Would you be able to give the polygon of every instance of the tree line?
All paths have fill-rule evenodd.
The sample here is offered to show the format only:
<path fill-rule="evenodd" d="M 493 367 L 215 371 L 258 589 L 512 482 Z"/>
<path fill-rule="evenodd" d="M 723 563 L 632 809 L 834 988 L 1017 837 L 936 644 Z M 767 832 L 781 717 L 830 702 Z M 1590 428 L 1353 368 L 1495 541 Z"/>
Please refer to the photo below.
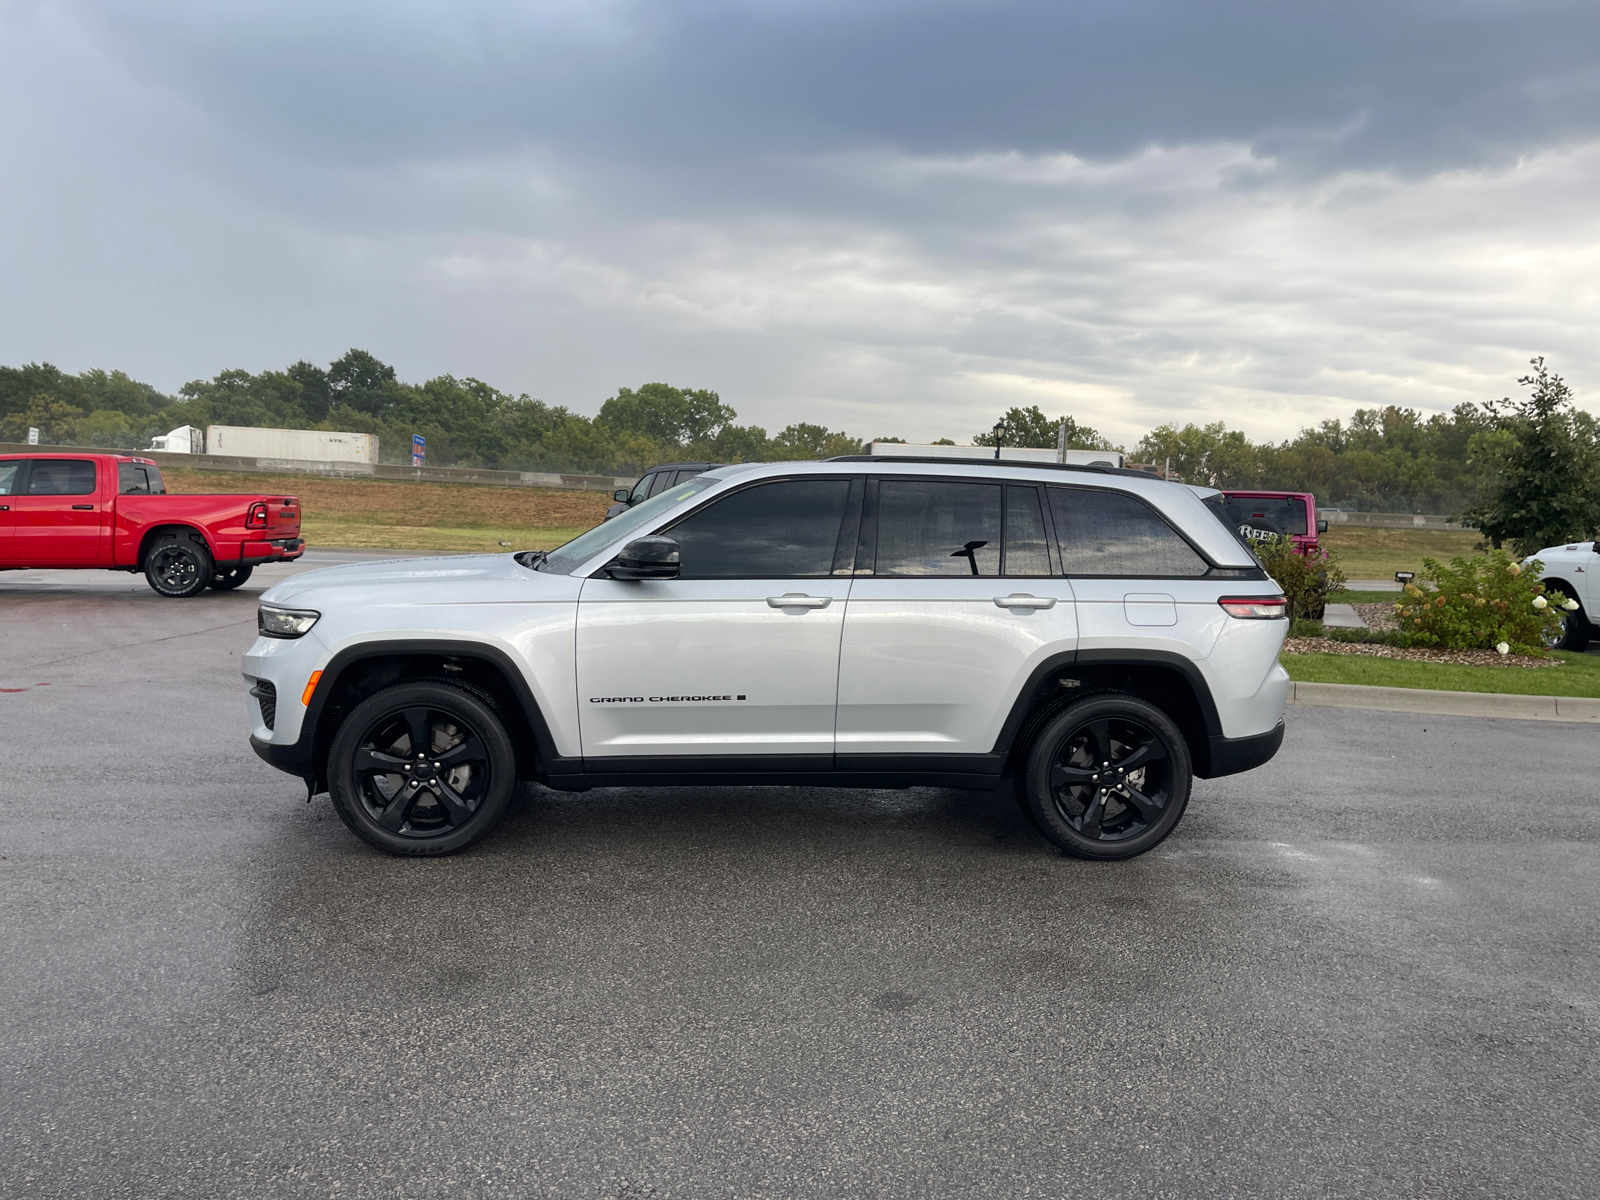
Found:
<path fill-rule="evenodd" d="M 137 449 L 176 426 L 209 424 L 346 430 L 377 435 L 384 461 L 408 462 L 412 434 L 426 436 L 430 463 L 494 468 L 635 475 L 664 460 L 767 461 L 822 458 L 866 451 L 870 439 L 804 421 L 770 434 L 761 426 L 737 424 L 737 413 L 714 391 L 652 383 L 617 390 L 591 418 L 528 396 L 505 393 L 480 380 L 442 375 L 419 384 L 398 380 L 395 369 L 364 350 L 353 349 L 325 368 L 303 361 L 277 371 L 228 370 L 167 395 L 118 371 L 88 370 L 73 376 L 48 363 L 0 368 L 0 440 L 19 441 L 33 425 L 47 443 Z M 1282 442 L 1255 441 L 1223 424 L 1161 424 L 1126 452 L 1131 461 L 1167 466 L 1186 481 L 1216 486 L 1311 491 L 1325 507 L 1477 515 L 1489 521 L 1512 519 L 1484 508 L 1493 487 L 1511 470 L 1534 471 L 1553 455 L 1564 463 L 1561 486 L 1574 493 L 1566 508 L 1586 512 L 1600 483 L 1600 439 L 1593 416 L 1575 408 L 1565 383 L 1536 358 L 1530 400 L 1458 405 L 1451 413 L 1427 415 L 1397 406 L 1357 409 L 1348 421 L 1326 420 Z M 1060 419 L 1067 421 L 1069 446 L 1119 450 L 1094 428 L 1031 407 L 1003 413 L 1005 444 L 1054 448 Z M 984 429 L 970 438 L 975 445 L 993 445 L 994 434 Z"/>

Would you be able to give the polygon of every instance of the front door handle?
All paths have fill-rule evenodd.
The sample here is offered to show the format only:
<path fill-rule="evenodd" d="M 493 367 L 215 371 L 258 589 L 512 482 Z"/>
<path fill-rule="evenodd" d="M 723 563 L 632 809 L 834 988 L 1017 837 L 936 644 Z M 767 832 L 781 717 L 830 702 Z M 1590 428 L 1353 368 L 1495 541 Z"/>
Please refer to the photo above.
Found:
<path fill-rule="evenodd" d="M 801 593 L 790 593 L 780 596 L 770 596 L 765 599 L 769 607 L 786 611 L 792 609 L 823 609 L 831 604 L 833 598 L 828 596 L 816 597 Z"/>
<path fill-rule="evenodd" d="M 73 510 L 80 510 L 91 511 L 94 509 L 94 505 L 90 504 L 74 504 L 71 506 Z"/>
<path fill-rule="evenodd" d="M 1058 602 L 1056 597 L 1037 597 L 1027 594 L 1013 594 L 1008 596 L 994 596 L 994 602 L 996 606 L 1012 610 L 1025 609 L 1050 609 Z"/>
<path fill-rule="evenodd" d="M 8 505 L 0 505 L 0 511 L 10 511 L 10 506 Z"/>

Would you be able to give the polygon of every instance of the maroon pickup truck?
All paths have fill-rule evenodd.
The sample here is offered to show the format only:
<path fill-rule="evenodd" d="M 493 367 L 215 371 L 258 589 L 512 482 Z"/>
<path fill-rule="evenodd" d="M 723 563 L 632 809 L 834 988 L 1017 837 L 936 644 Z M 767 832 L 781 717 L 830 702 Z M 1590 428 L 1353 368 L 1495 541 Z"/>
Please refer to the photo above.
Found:
<path fill-rule="evenodd" d="M 165 597 L 193 597 L 209 586 L 223 591 L 243 584 L 258 563 L 297 559 L 303 552 L 299 500 L 279 495 L 168 495 L 158 467 L 148 459 L 111 453 L 54 454 L 0 455 L 0 570 L 81 568 L 143 572 L 153 590 Z"/>

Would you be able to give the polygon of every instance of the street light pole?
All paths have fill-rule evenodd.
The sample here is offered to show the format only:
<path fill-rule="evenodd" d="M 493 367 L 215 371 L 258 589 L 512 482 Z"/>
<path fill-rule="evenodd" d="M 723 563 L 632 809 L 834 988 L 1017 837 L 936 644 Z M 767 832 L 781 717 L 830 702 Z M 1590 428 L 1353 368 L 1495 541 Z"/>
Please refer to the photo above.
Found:
<path fill-rule="evenodd" d="M 995 452 L 994 456 L 995 460 L 999 460 L 1001 456 L 1000 451 L 1006 429 L 1005 421 L 997 421 L 992 430 L 995 440 Z"/>

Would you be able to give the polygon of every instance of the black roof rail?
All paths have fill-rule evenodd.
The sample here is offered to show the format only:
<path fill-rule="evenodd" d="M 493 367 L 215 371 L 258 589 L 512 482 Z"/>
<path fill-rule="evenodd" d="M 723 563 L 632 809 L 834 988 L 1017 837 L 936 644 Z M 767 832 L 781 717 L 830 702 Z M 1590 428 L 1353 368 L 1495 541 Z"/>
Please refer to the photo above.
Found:
<path fill-rule="evenodd" d="M 866 454 L 836 456 L 823 461 L 834 462 L 859 462 L 906 463 L 944 465 L 966 465 L 1083 472 L 1105 475 L 1112 475 L 1160 481 L 1160 477 L 1146 472 L 1114 467 L 1083 464 L 1068 464 L 985 458 L 961 458 L 926 456 L 873 455 Z"/>

